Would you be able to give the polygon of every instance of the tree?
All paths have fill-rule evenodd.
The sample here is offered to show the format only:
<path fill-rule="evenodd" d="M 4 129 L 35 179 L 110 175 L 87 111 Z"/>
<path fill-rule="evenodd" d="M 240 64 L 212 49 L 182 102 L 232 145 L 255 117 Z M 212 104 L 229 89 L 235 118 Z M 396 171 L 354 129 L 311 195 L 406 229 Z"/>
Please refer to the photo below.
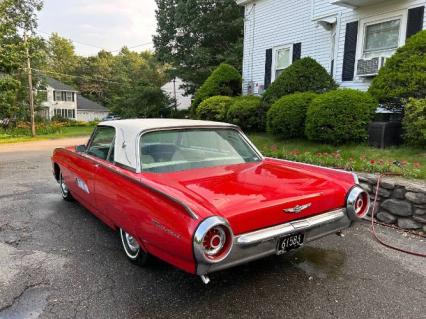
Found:
<path fill-rule="evenodd" d="M 157 34 L 153 39 L 157 57 L 161 62 L 171 64 L 174 69 L 174 74 L 189 84 L 185 87 L 187 93 L 193 93 L 206 79 L 215 67 L 223 62 L 231 64 L 241 72 L 242 62 L 243 20 L 243 9 L 232 0 L 156 0 L 158 8 L 156 12 L 157 24 Z"/>
<path fill-rule="evenodd" d="M 18 112 L 19 108 L 18 99 L 18 94 L 20 87 L 20 82 L 14 79 L 10 76 L 4 76 L 0 78 L 0 119 L 5 119 L 5 118 L 9 119 L 14 117 L 14 115 Z"/>
<path fill-rule="evenodd" d="M 227 96 L 233 96 L 238 95 L 241 91 L 241 83 L 242 79 L 240 73 L 233 66 L 223 63 L 214 70 L 202 85 L 196 92 L 192 105 L 192 110 L 195 111 L 198 106 L 201 102 L 207 98 L 218 95 Z"/>
<path fill-rule="evenodd" d="M 23 35 L 33 35 L 34 31 L 37 26 L 36 12 L 42 9 L 42 0 L 4 0 L 0 2 L 0 72 L 9 73 L 16 71 L 17 69 L 21 67 L 25 58 L 25 48 L 23 39 Z"/>
<path fill-rule="evenodd" d="M 398 49 L 396 53 L 386 61 L 385 66 L 380 69 L 379 74 L 374 78 L 368 92 L 373 95 L 383 105 L 389 109 L 397 109 L 401 110 L 403 104 L 410 98 L 415 98 L 419 99 L 426 98 L 426 29 L 409 38 L 404 46 Z"/>
<path fill-rule="evenodd" d="M 112 99 L 111 106 L 112 111 L 124 118 L 138 118 L 161 117 L 166 117 L 170 116 L 171 112 L 170 102 L 166 96 L 160 88 L 149 84 L 145 81 L 141 81 L 130 90 L 125 91 L 124 95 L 116 96 Z"/>
<path fill-rule="evenodd" d="M 285 69 L 281 74 L 268 88 L 263 95 L 264 104 L 268 107 L 274 102 L 283 96 L 297 92 L 309 92 L 322 93 L 336 88 L 337 86 L 330 74 L 315 60 L 309 57 L 305 57 L 295 62 Z"/>
<path fill-rule="evenodd" d="M 40 81 L 38 75 L 31 78 L 28 74 L 28 81 L 24 84 L 26 78 L 23 73 L 28 71 L 29 61 L 34 60 L 36 67 L 42 65 L 44 60 L 44 54 L 39 49 L 44 47 L 44 41 L 40 38 L 34 36 L 34 32 L 37 26 L 37 19 L 36 14 L 42 7 L 42 0 L 3 0 L 0 4 L 0 73 L 6 73 L 10 77 L 5 79 L 3 84 L 8 88 L 4 93 L 2 101 L 3 105 L 3 110 L 10 110 L 5 113 L 15 109 L 17 105 L 23 105 L 27 99 L 30 103 L 32 128 L 32 134 L 35 135 L 35 130 L 33 106 L 33 90 L 30 89 Z M 23 93 L 26 87 L 29 87 L 27 96 Z M 18 87 L 14 81 L 21 82 Z M 17 113 L 8 115 L 16 117 Z M 10 104 L 6 108 L 6 103 Z"/>
<path fill-rule="evenodd" d="M 74 84 L 74 78 L 62 74 L 75 74 L 76 69 L 78 66 L 80 59 L 76 54 L 74 46 L 71 41 L 60 36 L 56 33 L 53 33 L 50 37 L 47 44 L 47 71 L 58 80 L 70 84 Z"/>

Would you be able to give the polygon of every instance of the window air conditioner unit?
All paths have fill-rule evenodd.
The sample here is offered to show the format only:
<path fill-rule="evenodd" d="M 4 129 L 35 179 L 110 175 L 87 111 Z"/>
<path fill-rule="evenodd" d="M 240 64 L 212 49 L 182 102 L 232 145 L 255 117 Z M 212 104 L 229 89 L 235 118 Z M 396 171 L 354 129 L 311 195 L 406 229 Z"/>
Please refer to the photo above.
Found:
<path fill-rule="evenodd" d="M 386 57 L 374 57 L 376 58 L 368 59 L 359 59 L 357 65 L 357 76 L 364 77 L 369 77 L 377 75 L 381 67 L 383 67 L 386 61 Z"/>

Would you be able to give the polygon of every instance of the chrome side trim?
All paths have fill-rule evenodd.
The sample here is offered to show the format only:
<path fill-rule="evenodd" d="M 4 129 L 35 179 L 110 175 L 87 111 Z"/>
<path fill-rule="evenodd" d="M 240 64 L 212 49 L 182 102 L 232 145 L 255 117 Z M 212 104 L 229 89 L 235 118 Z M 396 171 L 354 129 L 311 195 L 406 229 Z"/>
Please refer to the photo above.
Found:
<path fill-rule="evenodd" d="M 312 167 L 320 168 L 322 169 L 329 170 L 342 173 L 350 174 L 353 176 L 355 185 L 356 184 L 360 183 L 359 182 L 357 175 L 355 173 L 341 169 L 340 169 L 329 167 L 302 162 L 294 161 L 283 159 L 271 157 L 265 157 L 267 158 L 280 161 L 285 162 L 300 164 Z"/>
<path fill-rule="evenodd" d="M 83 159 L 88 159 L 102 167 L 118 175 L 127 179 L 132 182 L 148 189 L 159 194 L 180 206 L 184 209 L 187 214 L 193 219 L 198 220 L 199 217 L 190 207 L 180 200 L 168 194 L 149 185 L 139 180 L 122 173 L 116 169 L 113 169 L 99 161 L 96 160 L 87 155 L 80 154 L 76 152 L 73 152 L 64 148 L 58 148 L 63 151 L 68 152 L 73 154 L 85 158 Z M 116 162 L 111 165 L 115 165 L 119 167 Z M 122 168 L 125 169 L 127 168 Z"/>
<path fill-rule="evenodd" d="M 311 228 L 321 224 L 326 223 L 332 222 L 345 216 L 345 208 L 336 210 L 304 219 L 299 220 L 290 222 L 276 226 L 240 235 L 236 239 L 236 241 L 239 245 L 244 246 L 252 245 L 261 242 L 270 240 L 277 237 L 281 237 L 289 234 Z"/>

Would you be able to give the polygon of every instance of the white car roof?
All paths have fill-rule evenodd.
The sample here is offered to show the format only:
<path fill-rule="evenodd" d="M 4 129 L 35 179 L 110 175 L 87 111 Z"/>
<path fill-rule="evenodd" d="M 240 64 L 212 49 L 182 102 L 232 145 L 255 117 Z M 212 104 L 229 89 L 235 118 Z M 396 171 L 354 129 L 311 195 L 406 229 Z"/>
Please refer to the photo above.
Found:
<path fill-rule="evenodd" d="M 114 127 L 116 132 L 115 140 L 114 161 L 138 172 L 140 171 L 140 167 L 138 158 L 139 150 L 139 137 L 142 132 L 146 131 L 182 128 L 210 127 L 219 128 L 238 128 L 235 125 L 226 123 L 209 121 L 178 119 L 128 119 L 122 120 L 107 121 L 99 123 L 98 126 L 107 126 Z"/>

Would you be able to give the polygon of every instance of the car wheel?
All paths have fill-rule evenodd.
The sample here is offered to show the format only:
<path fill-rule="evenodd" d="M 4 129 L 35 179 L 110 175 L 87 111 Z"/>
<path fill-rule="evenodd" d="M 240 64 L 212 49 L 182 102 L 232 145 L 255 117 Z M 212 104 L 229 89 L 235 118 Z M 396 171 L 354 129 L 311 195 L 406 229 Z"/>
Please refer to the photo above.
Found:
<path fill-rule="evenodd" d="M 143 250 L 135 238 L 120 228 L 120 235 L 123 249 L 128 259 L 132 262 L 141 266 L 145 265 L 147 262 L 149 257 L 148 253 Z"/>
<path fill-rule="evenodd" d="M 60 173 L 59 182 L 59 183 L 61 194 L 64 200 L 71 201 L 73 200 L 73 198 L 67 185 L 66 184 L 64 179 L 62 173 Z"/>

